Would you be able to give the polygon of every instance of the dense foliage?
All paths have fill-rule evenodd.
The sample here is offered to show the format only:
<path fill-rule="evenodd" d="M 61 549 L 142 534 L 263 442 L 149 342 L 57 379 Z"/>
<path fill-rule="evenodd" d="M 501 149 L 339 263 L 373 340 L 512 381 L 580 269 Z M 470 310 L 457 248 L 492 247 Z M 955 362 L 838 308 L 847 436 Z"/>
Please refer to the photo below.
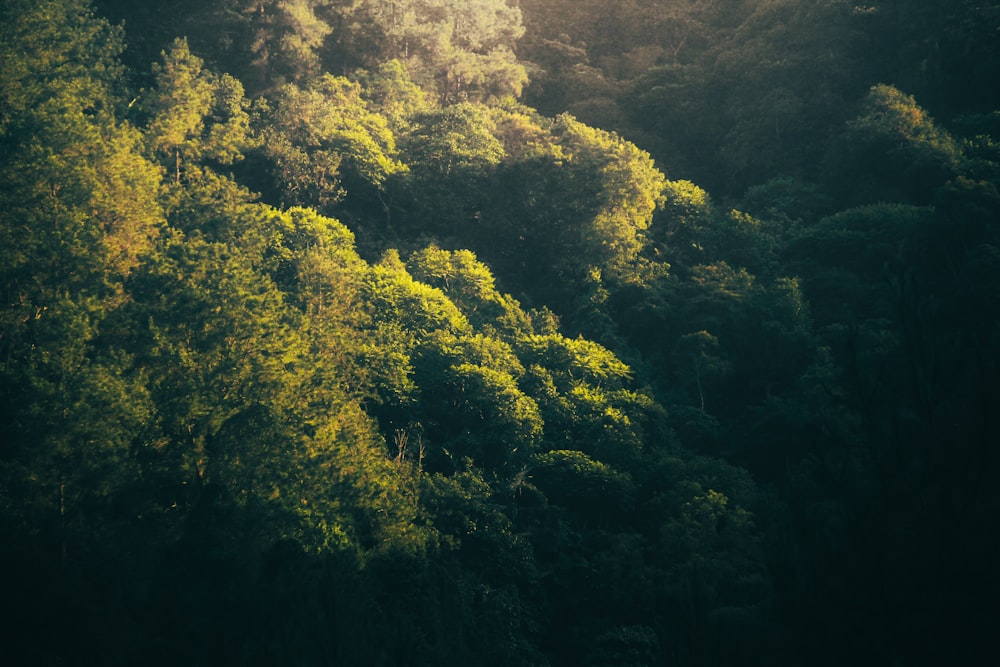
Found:
<path fill-rule="evenodd" d="M 714 666 L 730 665 L 987 664 L 999 590 L 1000 496 L 996 490 L 1000 436 L 1000 108 L 997 90 L 1000 3 L 961 1 L 631 0 L 614 4 L 589 0 L 211 0 L 159 3 L 89 0 L 3 0 L 0 14 L 0 560 L 8 577 L 2 654 L 14 664 Z"/>

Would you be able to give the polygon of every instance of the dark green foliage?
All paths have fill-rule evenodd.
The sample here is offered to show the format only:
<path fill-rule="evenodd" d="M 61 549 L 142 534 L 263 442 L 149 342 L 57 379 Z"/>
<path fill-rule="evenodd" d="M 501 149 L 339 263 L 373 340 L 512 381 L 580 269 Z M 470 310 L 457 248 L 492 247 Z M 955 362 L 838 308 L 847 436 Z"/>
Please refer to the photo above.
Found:
<path fill-rule="evenodd" d="M 424 0 L 217 0 L 149 5 L 99 0 L 100 19 L 85 0 L 7 1 L 0 9 L 0 565 L 8 575 L 2 656 L 13 664 L 190 665 L 987 665 L 995 617 L 1000 421 L 1000 127 L 996 107 L 996 2 L 748 0 L 578 1 Z M 530 72 L 528 99 L 547 115 L 516 101 Z"/>
<path fill-rule="evenodd" d="M 847 123 L 844 134 L 835 143 L 828 159 L 836 189 L 837 200 L 847 203 L 860 203 L 881 200 L 929 203 L 936 188 L 960 172 L 962 157 L 958 143 L 944 130 L 937 126 L 913 98 L 890 86 L 880 85 L 872 88 L 864 100 L 861 115 Z"/>
<path fill-rule="evenodd" d="M 572 450 L 556 450 L 537 456 L 533 463 L 531 476 L 534 485 L 542 491 L 552 504 L 567 508 L 580 514 L 600 521 L 621 516 L 633 506 L 635 490 L 628 476 L 617 472 L 598 461 L 594 461 L 581 452 Z"/>

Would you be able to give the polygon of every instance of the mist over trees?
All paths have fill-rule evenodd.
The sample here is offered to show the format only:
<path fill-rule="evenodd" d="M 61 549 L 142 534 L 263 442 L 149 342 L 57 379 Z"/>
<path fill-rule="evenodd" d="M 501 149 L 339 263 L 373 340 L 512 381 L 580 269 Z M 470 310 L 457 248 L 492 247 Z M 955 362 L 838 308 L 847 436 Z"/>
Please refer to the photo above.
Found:
<path fill-rule="evenodd" d="M 709 665 L 989 665 L 999 583 L 1000 304 L 1000 107 L 997 2 L 788 0 L 209 0 L 143 4 L 113 0 L 4 0 L 0 13 L 0 559 L 7 577 L 3 653 L 17 665 Z"/>

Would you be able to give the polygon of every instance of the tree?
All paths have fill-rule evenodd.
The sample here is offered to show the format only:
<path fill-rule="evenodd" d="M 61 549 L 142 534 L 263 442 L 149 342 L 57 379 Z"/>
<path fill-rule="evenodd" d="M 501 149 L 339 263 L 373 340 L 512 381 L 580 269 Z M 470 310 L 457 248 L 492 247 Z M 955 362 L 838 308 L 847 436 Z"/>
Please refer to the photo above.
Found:
<path fill-rule="evenodd" d="M 520 10 L 502 0 L 459 1 L 455 0 L 363 0 L 344 4 L 339 10 L 340 19 L 346 29 L 341 44 L 345 56 L 370 68 L 393 59 L 404 63 L 414 80 L 427 90 L 434 90 L 441 105 L 467 101 L 477 102 L 519 95 L 527 77 L 525 67 L 515 59 L 514 45 L 523 32 Z"/>
<path fill-rule="evenodd" d="M 421 281 L 441 289 L 462 311 L 477 328 L 495 332 L 505 339 L 515 338 L 534 331 L 530 316 L 522 310 L 519 303 L 509 295 L 502 294 L 496 289 L 493 273 L 468 250 L 449 251 L 430 246 L 412 254 L 408 260 L 407 265 L 412 274 Z"/>
<path fill-rule="evenodd" d="M 590 128 L 566 115 L 540 125 L 540 132 L 529 126 L 513 133 L 508 115 L 502 128 L 509 133 L 506 138 L 511 144 L 512 156 L 499 165 L 493 178 L 488 208 L 482 212 L 480 223 L 473 229 L 478 253 L 494 266 L 499 276 L 537 301 L 552 307 L 563 315 L 581 320 L 572 324 L 580 327 L 592 305 L 575 302 L 578 296 L 569 286 L 593 279 L 596 291 L 604 288 L 603 280 L 613 285 L 628 282 L 638 276 L 637 263 L 646 244 L 646 233 L 655 211 L 661 204 L 665 180 L 648 155 L 616 134 Z"/>
<path fill-rule="evenodd" d="M 35 642 L 45 626 L 73 624 L 73 613 L 51 615 L 52 608 L 83 604 L 91 585 L 103 594 L 112 566 L 97 555 L 115 547 L 141 542 L 128 530 L 130 512 L 146 506 L 133 455 L 155 410 L 145 383 L 145 372 L 121 343 L 129 329 L 121 314 L 128 299 L 128 282 L 155 251 L 164 216 L 157 200 L 160 172 L 143 157 L 139 132 L 119 119 L 120 32 L 95 17 L 85 2 L 55 0 L 48 2 L 8 2 L 0 6 L 0 173 L 0 370 L 0 503 L 4 506 L 5 566 L 30 573 L 15 601 L 21 625 L 4 640 L 14 661 L 62 660 L 70 654 L 103 655 L 98 645 L 121 631 L 121 615 L 110 609 L 95 637 L 68 637 L 64 648 L 44 648 Z"/>
<path fill-rule="evenodd" d="M 411 128 L 400 139 L 401 157 L 411 169 L 411 175 L 404 181 L 407 200 L 401 205 L 410 211 L 407 222 L 411 230 L 422 229 L 447 237 L 458 236 L 479 217 L 485 203 L 487 178 L 504 156 L 504 149 L 493 133 L 493 120 L 487 107 L 470 103 L 460 103 L 411 118 Z"/>
<path fill-rule="evenodd" d="M 249 118 L 242 83 L 228 75 L 218 76 L 204 69 L 202 60 L 190 52 L 186 39 L 178 38 L 168 52 L 163 52 L 163 64 L 154 64 L 156 87 L 145 101 L 146 110 L 150 117 L 146 133 L 152 152 L 171 168 L 175 184 L 180 185 L 184 168 L 191 172 L 192 179 L 197 177 L 199 163 L 208 160 L 225 166 L 242 159 L 246 149 L 253 145 L 249 136 Z"/>
<path fill-rule="evenodd" d="M 467 170 L 482 176 L 491 165 L 497 164 L 504 155 L 503 148 L 492 133 L 492 122 L 485 107 L 466 103 L 455 105 L 415 118 L 414 127 L 406 136 L 406 152 L 409 162 L 415 169 L 421 168 L 446 177 L 454 170 Z"/>
<path fill-rule="evenodd" d="M 411 119 L 431 110 L 431 101 L 426 91 L 414 82 L 407 71 L 404 63 L 397 59 L 393 59 L 379 65 L 374 71 L 363 73 L 362 78 L 363 95 L 373 110 L 387 119 L 392 130 L 397 133 L 404 133 L 408 128 Z"/>
<path fill-rule="evenodd" d="M 359 196 L 373 192 L 380 198 L 389 176 L 405 169 L 396 158 L 395 139 L 385 118 L 369 110 L 363 99 L 360 84 L 327 74 L 311 80 L 304 89 L 289 83 L 278 92 L 266 117 L 267 125 L 263 133 L 263 152 L 270 163 L 275 182 L 284 203 L 314 207 L 326 213 L 344 197 L 346 187 Z"/>
<path fill-rule="evenodd" d="M 939 127 L 912 97 L 888 85 L 878 85 L 871 88 L 863 103 L 863 113 L 847 123 L 843 134 L 833 148 L 828 162 L 835 171 L 833 186 L 837 194 L 855 204 L 869 203 L 876 199 L 917 204 L 928 203 L 934 190 L 960 171 L 962 158 L 957 142 L 948 132 Z"/>
<path fill-rule="evenodd" d="M 3 242 L 0 282 L 5 297 L 2 317 L 5 370 L 25 384 L 58 390 L 58 380 L 74 367 L 100 363 L 88 357 L 96 343 L 101 322 L 123 303 L 124 282 L 153 249 L 164 218 L 156 199 L 159 182 L 158 172 L 141 156 L 138 132 L 115 119 L 112 86 L 117 69 L 114 61 L 119 36 L 102 21 L 93 18 L 82 3 L 66 1 L 37 6 L 17 3 L 5 7 L 3 20 L 8 37 L 0 46 L 4 83 L 4 110 L 0 133 L 6 156 L 0 169 L 5 185 L 0 195 L 3 207 L 0 235 Z M 20 407 L 8 406 L 15 413 L 31 409 L 29 400 Z M 15 401 L 14 383 L 8 400 Z M 129 362 L 107 360 L 113 366 Z"/>
<path fill-rule="evenodd" d="M 464 348 L 481 345 L 482 338 L 469 341 L 441 341 L 444 345 L 425 345 L 415 354 L 415 378 L 422 391 L 422 399 L 419 413 L 429 442 L 433 447 L 428 464 L 445 471 L 467 456 L 486 472 L 508 478 L 515 474 L 535 449 L 542 433 L 543 422 L 536 402 L 519 388 L 516 378 L 524 369 L 492 359 L 480 361 L 461 354 Z"/>
<path fill-rule="evenodd" d="M 631 510 L 635 492 L 634 486 L 630 477 L 579 451 L 571 450 L 553 450 L 533 457 L 531 471 L 531 480 L 551 503 L 562 506 L 589 518 L 612 520 Z"/>
<path fill-rule="evenodd" d="M 234 68 L 240 78 L 248 83 L 254 96 L 267 94 L 287 83 L 299 83 L 319 75 L 322 71 L 321 59 L 325 44 L 333 30 L 329 13 L 333 0 L 220 0 L 202 19 L 223 29 L 219 34 L 202 34 L 200 42 L 209 52 L 218 53 L 220 62 Z M 188 32 L 202 32 L 194 24 Z"/>

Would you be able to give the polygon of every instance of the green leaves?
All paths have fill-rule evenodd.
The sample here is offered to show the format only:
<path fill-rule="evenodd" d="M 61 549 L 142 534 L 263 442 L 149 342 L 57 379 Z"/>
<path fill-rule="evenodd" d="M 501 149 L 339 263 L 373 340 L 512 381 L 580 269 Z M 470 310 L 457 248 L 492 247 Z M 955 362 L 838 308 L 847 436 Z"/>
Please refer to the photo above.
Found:
<path fill-rule="evenodd" d="M 526 68 L 514 58 L 513 46 L 523 32 L 520 10 L 500 0 L 397 0 L 391 3 L 365 0 L 349 4 L 338 11 L 352 29 L 352 36 L 345 37 L 350 56 L 368 65 L 378 65 L 373 60 L 399 59 L 427 91 L 434 90 L 441 105 L 447 105 L 465 101 L 483 101 L 519 95 L 527 79 Z"/>
<path fill-rule="evenodd" d="M 532 482 L 542 491 L 550 502 L 568 508 L 584 516 L 614 516 L 629 509 L 634 501 L 634 486 L 629 476 L 619 472 L 579 451 L 571 450 L 554 450 L 536 456 L 532 461 L 531 476 Z"/>
<path fill-rule="evenodd" d="M 439 290 L 414 280 L 399 260 L 397 254 L 389 253 L 380 264 L 373 267 L 366 285 L 368 299 L 381 322 L 400 322 L 411 337 L 425 337 L 436 331 L 452 333 L 468 332 L 470 328 L 467 320 L 458 308 Z"/>
<path fill-rule="evenodd" d="M 287 204 L 314 206 L 327 211 L 344 197 L 344 184 L 349 190 L 366 188 L 380 190 L 389 176 L 405 169 L 396 159 L 395 139 L 385 118 L 368 110 L 362 98 L 360 84 L 327 74 L 312 80 L 303 89 L 289 83 L 279 91 L 266 118 L 268 124 L 264 134 L 264 152 L 271 164 L 276 183 Z"/>
<path fill-rule="evenodd" d="M 110 88 L 121 73 L 121 68 L 116 59 L 122 48 L 120 30 L 113 28 L 105 21 L 95 19 L 88 3 L 82 0 L 49 0 L 39 3 L 28 0 L 10 0 L 0 9 L 3 28 L 0 50 L 0 131 L 8 137 L 25 138 L 18 133 L 43 130 L 49 122 L 43 117 L 34 116 L 45 108 L 50 110 L 75 108 L 95 111 L 100 108 L 107 110 L 113 101 L 109 98 Z"/>
<path fill-rule="evenodd" d="M 631 370 L 609 350 L 598 344 L 582 338 L 570 339 L 558 334 L 530 336 L 521 341 L 519 346 L 528 363 L 535 363 L 552 370 L 558 374 L 559 385 L 564 388 L 572 387 L 577 382 L 585 382 L 600 386 L 619 388 L 631 377 Z"/>
<path fill-rule="evenodd" d="M 962 158 L 958 143 L 932 120 L 925 110 L 918 106 L 914 98 L 889 85 L 878 85 L 871 88 L 863 103 L 861 114 L 847 124 L 829 159 L 838 176 L 837 191 L 853 203 L 867 203 L 875 199 L 921 204 L 928 202 L 932 192 L 960 170 Z"/>
<path fill-rule="evenodd" d="M 388 120 L 392 129 L 398 132 L 405 129 L 409 124 L 411 119 L 429 111 L 431 106 L 428 94 L 412 80 L 404 64 L 395 58 L 379 65 L 373 72 L 363 73 L 363 93 L 373 110 L 377 112 Z"/>
<path fill-rule="evenodd" d="M 532 324 L 528 315 L 521 308 L 519 303 L 508 295 L 502 294 L 497 290 L 492 272 L 469 250 L 448 251 L 430 246 L 412 254 L 408 261 L 408 266 L 415 277 L 442 290 L 477 327 L 481 327 L 505 337 L 522 335 L 532 331 Z"/>
<path fill-rule="evenodd" d="M 641 233 L 648 227 L 654 212 L 664 202 L 662 193 L 666 184 L 665 178 L 656 168 L 649 154 L 615 134 L 588 127 L 565 115 L 558 118 L 553 130 L 570 161 L 578 164 L 582 169 L 595 169 L 600 178 L 599 194 L 601 198 L 597 213 L 584 232 L 584 239 L 591 247 L 591 252 L 598 255 L 596 265 L 618 268 L 632 260 L 642 247 Z"/>
<path fill-rule="evenodd" d="M 120 47 L 118 33 L 93 17 L 83 3 L 58 1 L 41 3 L 10 3 L 3 5 L 3 38 L 0 42 L 3 84 L 0 139 L 5 155 L 0 167 L 0 287 L 4 296 L 0 309 L 0 411 L 4 416 L 3 501 L 20 519 L 22 529 L 40 534 L 43 541 L 61 540 L 63 553 L 83 553 L 116 495 L 134 484 L 136 472 L 131 456 L 154 412 L 142 372 L 120 341 L 125 335 L 120 313 L 127 297 L 127 281 L 152 254 L 164 219 L 157 201 L 160 174 L 142 155 L 139 133 L 113 116 L 117 103 L 112 92 L 119 69 L 114 59 Z"/>
<path fill-rule="evenodd" d="M 462 172 L 474 177 L 485 175 L 490 166 L 497 164 L 504 155 L 504 149 L 492 133 L 492 124 L 486 108 L 466 103 L 451 106 L 416 118 L 414 126 L 406 136 L 404 147 L 408 162 L 414 170 L 434 176 L 448 176 L 454 172 Z"/>
<path fill-rule="evenodd" d="M 154 64 L 156 87 L 144 104 L 150 117 L 147 134 L 151 149 L 172 173 L 174 182 L 180 185 L 184 169 L 191 169 L 193 179 L 197 174 L 197 165 L 204 160 L 211 160 L 226 166 L 243 158 L 244 151 L 252 145 L 249 135 L 249 122 L 242 84 L 229 75 L 218 76 L 204 69 L 202 60 L 190 52 L 186 39 L 178 38 L 163 56 L 163 64 Z"/>
<path fill-rule="evenodd" d="M 186 40 L 177 40 L 168 54 L 164 53 L 164 64 L 154 66 L 154 72 L 157 78 L 157 93 L 149 102 L 151 118 L 149 130 L 154 150 L 161 151 L 171 157 L 183 147 L 195 153 L 200 147 L 195 140 L 200 138 L 204 130 L 205 117 L 208 113 L 212 99 L 212 85 L 202 73 L 203 61 L 190 53 Z"/>

